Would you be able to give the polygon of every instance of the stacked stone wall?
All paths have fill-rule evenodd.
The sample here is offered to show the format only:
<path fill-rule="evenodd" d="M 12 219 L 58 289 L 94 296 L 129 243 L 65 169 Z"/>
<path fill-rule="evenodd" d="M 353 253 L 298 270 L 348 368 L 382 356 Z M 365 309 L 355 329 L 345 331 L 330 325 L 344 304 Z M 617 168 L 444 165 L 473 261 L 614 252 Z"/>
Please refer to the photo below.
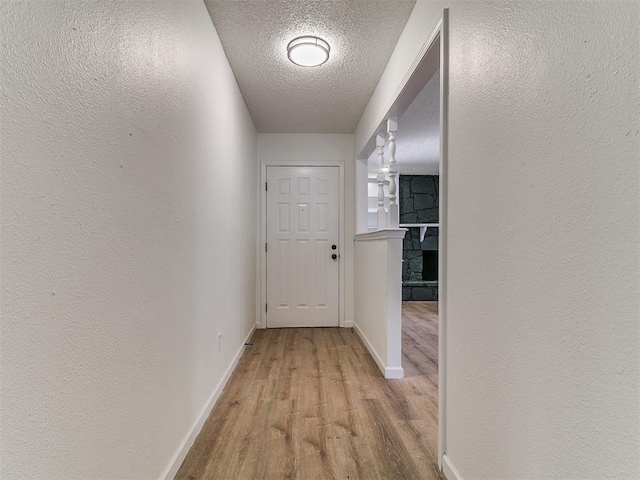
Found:
<path fill-rule="evenodd" d="M 416 228 L 410 228 L 403 242 L 403 301 L 420 301 L 437 300 L 437 282 L 426 282 L 422 280 L 423 250 L 438 250 L 438 229 L 432 228 L 428 229 L 424 241 L 420 243 L 420 230 Z M 417 223 L 439 223 L 439 177 L 430 175 L 401 175 L 399 183 L 400 203 L 400 224 Z"/>

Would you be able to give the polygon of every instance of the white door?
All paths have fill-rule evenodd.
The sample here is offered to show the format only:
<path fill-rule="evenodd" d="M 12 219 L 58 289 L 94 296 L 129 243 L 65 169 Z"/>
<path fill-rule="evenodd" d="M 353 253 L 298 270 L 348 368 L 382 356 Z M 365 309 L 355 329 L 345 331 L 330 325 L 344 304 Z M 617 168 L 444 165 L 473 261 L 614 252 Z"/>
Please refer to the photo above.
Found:
<path fill-rule="evenodd" d="M 267 327 L 298 327 L 339 326 L 338 298 L 339 294 L 339 167 L 326 167 L 268 166 L 267 172 Z"/>

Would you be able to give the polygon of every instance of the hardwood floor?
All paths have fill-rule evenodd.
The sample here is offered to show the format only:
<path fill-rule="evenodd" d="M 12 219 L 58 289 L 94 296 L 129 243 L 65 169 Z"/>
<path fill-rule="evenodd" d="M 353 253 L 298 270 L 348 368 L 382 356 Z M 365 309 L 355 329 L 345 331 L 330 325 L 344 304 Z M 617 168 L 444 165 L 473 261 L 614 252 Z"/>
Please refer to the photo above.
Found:
<path fill-rule="evenodd" d="M 177 474 L 176 479 L 244 480 L 313 479 L 443 479 L 437 468 L 437 302 L 404 302 L 403 307 L 403 363 L 405 379 L 385 380 L 356 333 L 349 329 L 325 328 L 257 330 L 228 384 Z"/>

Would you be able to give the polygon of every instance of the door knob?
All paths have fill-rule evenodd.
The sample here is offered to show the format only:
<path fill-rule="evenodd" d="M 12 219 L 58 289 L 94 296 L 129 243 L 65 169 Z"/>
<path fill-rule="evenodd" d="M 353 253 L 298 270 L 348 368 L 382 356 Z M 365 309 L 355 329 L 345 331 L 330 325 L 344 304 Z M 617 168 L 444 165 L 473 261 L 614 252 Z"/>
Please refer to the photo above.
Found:
<path fill-rule="evenodd" d="M 332 254 L 331 258 L 334 260 L 338 259 L 337 258 L 337 255 L 336 254 Z"/>
<path fill-rule="evenodd" d="M 331 246 L 332 250 L 336 250 L 337 248 L 337 247 L 335 244 Z"/>

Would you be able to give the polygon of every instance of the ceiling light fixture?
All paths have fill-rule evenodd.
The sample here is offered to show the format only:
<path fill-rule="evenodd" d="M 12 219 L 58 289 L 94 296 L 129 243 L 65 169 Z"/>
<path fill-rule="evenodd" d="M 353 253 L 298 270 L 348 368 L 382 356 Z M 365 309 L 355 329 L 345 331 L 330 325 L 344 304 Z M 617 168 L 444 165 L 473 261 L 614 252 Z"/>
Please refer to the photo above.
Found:
<path fill-rule="evenodd" d="M 329 59 L 330 46 L 326 41 L 320 38 L 312 36 L 305 36 L 299 37 L 293 40 L 288 44 L 287 49 L 288 57 L 291 62 L 297 65 L 305 67 L 313 67 L 322 65 Z"/>

